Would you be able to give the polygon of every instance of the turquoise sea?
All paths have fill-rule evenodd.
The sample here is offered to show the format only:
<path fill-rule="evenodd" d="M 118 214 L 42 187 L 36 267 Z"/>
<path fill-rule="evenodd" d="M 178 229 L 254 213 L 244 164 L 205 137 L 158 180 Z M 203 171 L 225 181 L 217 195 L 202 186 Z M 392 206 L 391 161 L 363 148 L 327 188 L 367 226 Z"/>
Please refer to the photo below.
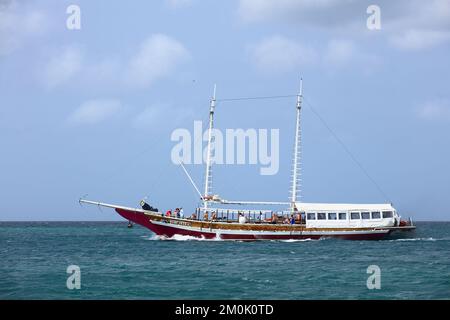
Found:
<path fill-rule="evenodd" d="M 418 230 L 408 239 L 373 241 L 348 241 L 331 239 L 304 241 L 232 242 L 195 240 L 184 237 L 173 240 L 161 240 L 144 227 L 127 228 L 127 222 L 0 222 L 0 299 L 450 299 L 450 222 L 417 222 Z M 381 272 L 381 289 L 368 290 L 366 283 L 369 276 L 367 269 L 369 265 L 377 265 Z M 71 275 L 66 272 L 69 265 L 79 265 L 81 289 L 68 290 L 66 280 Z"/>

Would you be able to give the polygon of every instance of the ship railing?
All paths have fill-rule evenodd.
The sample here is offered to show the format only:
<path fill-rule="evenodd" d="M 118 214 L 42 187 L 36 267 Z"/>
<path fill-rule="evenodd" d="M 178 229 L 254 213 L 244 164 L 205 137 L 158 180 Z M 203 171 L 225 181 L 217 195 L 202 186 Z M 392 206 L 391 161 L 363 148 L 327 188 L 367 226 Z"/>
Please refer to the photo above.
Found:
<path fill-rule="evenodd" d="M 283 223 L 284 219 L 292 214 L 292 212 L 288 210 L 282 211 L 251 209 L 244 210 L 242 209 L 231 209 L 217 208 L 209 207 L 211 208 L 198 207 L 195 212 L 196 216 L 195 220 L 204 221 L 203 216 L 204 212 L 208 212 L 208 221 L 211 221 L 213 212 L 215 213 L 215 217 L 214 221 L 221 222 L 227 222 L 231 223 L 239 221 L 239 214 L 243 215 L 246 219 L 246 223 L 270 223 L 272 219 L 273 214 L 277 214 L 277 223 L 279 224 Z M 300 224 L 305 224 L 304 218 Z"/>

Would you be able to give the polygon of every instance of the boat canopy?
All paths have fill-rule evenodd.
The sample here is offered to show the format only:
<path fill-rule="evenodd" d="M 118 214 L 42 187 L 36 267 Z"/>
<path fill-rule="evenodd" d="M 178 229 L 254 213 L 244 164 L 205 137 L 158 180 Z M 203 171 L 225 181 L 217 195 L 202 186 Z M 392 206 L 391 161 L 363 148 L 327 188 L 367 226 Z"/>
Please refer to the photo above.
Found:
<path fill-rule="evenodd" d="M 395 208 L 390 204 L 349 204 L 337 203 L 339 204 L 333 203 L 310 203 L 296 202 L 296 208 L 300 211 L 310 212 L 321 211 L 355 211 L 395 211 Z"/>

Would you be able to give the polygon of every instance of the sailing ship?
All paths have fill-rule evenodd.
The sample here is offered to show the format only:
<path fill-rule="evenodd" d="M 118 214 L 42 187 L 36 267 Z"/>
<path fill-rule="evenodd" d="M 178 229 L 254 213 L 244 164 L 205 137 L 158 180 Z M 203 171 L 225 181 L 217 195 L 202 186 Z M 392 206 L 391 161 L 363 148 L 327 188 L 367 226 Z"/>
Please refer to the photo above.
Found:
<path fill-rule="evenodd" d="M 257 240 L 291 240 L 333 238 L 356 240 L 376 240 L 388 238 L 394 233 L 405 231 L 412 231 L 416 228 L 411 219 L 403 220 L 394 207 L 390 203 L 378 204 L 307 203 L 299 201 L 300 173 L 300 150 L 301 146 L 300 133 L 300 125 L 303 94 L 303 84 L 300 80 L 300 89 L 297 95 L 293 167 L 289 202 L 248 201 L 232 201 L 223 199 L 218 195 L 213 194 L 211 186 L 212 178 L 212 134 L 216 103 L 216 88 L 210 102 L 206 169 L 203 195 L 200 191 L 182 163 L 180 164 L 199 195 L 201 204 L 196 208 L 195 213 L 188 217 L 180 216 L 179 211 L 173 212 L 161 212 L 142 200 L 140 204 L 141 208 L 134 208 L 82 199 L 78 202 L 111 208 L 128 221 L 146 227 L 156 234 L 166 238 L 172 238 L 177 235 L 208 239 L 252 241 Z M 279 211 L 267 210 L 267 206 L 285 206 L 286 210 Z M 255 206 L 257 209 L 241 209 L 248 206 Z"/>

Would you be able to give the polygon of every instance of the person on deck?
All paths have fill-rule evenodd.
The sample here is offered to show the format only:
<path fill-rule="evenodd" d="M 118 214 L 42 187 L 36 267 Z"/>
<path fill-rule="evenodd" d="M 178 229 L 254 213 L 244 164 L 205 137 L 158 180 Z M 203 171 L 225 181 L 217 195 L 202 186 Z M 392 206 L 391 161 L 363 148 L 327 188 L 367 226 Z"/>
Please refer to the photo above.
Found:
<path fill-rule="evenodd" d="M 182 206 L 179 211 L 179 218 L 183 219 L 184 218 L 184 214 Z"/>
<path fill-rule="evenodd" d="M 191 215 L 191 219 L 196 220 L 197 220 L 197 215 L 198 214 L 194 213 Z"/>
<path fill-rule="evenodd" d="M 262 223 L 263 221 L 263 214 L 261 210 L 259 213 L 259 221 L 257 222 Z"/>
<path fill-rule="evenodd" d="M 295 223 L 295 219 L 293 214 L 291 214 L 290 223 L 292 225 L 296 224 Z"/>
<path fill-rule="evenodd" d="M 276 224 L 278 219 L 278 217 L 276 213 L 274 213 L 272 214 L 272 218 L 271 222 L 272 224 Z"/>
<path fill-rule="evenodd" d="M 166 217 L 171 217 L 172 212 L 170 211 L 172 210 L 167 210 L 166 215 Z"/>
<path fill-rule="evenodd" d="M 217 216 L 216 211 L 213 211 L 212 214 L 211 220 L 214 221 L 218 220 L 217 219 Z"/>
<path fill-rule="evenodd" d="M 203 218 L 204 221 L 208 221 L 209 219 L 209 212 L 207 211 L 205 211 Z"/>

